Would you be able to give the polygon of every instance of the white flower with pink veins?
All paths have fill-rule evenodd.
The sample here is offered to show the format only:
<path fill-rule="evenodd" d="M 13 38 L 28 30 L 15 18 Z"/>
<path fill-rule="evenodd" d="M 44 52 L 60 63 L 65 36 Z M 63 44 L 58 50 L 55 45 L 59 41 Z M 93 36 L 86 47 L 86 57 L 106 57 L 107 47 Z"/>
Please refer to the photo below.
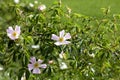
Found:
<path fill-rule="evenodd" d="M 71 37 L 70 33 L 66 33 L 66 35 L 64 30 L 62 30 L 61 32 L 60 30 L 59 36 L 58 36 L 54 34 L 53 33 L 51 39 L 56 41 L 58 42 L 53 43 L 58 46 L 68 44 L 71 42 L 66 40 L 71 38 Z"/>
<path fill-rule="evenodd" d="M 41 72 L 39 68 L 46 68 L 48 66 L 45 64 L 40 64 L 44 61 L 39 59 L 38 60 L 37 62 L 35 57 L 31 57 L 30 62 L 32 64 L 28 64 L 28 68 L 30 72 L 31 70 L 33 74 L 40 74 Z"/>
<path fill-rule="evenodd" d="M 9 27 L 7 30 L 7 36 L 12 40 L 18 39 L 21 32 L 20 28 L 21 27 L 16 25 L 15 29 L 14 31 L 12 27 Z"/>

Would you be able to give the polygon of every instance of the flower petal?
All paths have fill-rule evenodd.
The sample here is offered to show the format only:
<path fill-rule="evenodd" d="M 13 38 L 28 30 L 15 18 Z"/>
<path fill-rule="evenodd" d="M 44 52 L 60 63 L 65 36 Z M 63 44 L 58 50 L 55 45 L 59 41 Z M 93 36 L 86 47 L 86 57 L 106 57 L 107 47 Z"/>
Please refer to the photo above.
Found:
<path fill-rule="evenodd" d="M 40 67 L 42 68 L 46 68 L 48 66 L 45 64 L 41 64 Z"/>
<path fill-rule="evenodd" d="M 7 29 L 7 33 L 10 34 L 14 31 L 12 27 L 11 26 Z"/>
<path fill-rule="evenodd" d="M 20 29 L 20 26 L 17 26 L 16 24 L 15 30 L 18 34 L 19 36 L 21 31 Z"/>
<path fill-rule="evenodd" d="M 34 74 L 40 74 L 41 73 L 39 68 L 34 68 L 33 71 Z"/>
<path fill-rule="evenodd" d="M 59 38 L 57 35 L 53 34 L 52 33 L 52 38 L 50 39 L 55 40 L 57 40 L 58 42 Z"/>
<path fill-rule="evenodd" d="M 72 43 L 69 41 L 65 41 L 61 43 L 64 44 L 62 45 Z"/>
<path fill-rule="evenodd" d="M 60 37 L 64 37 L 64 35 L 65 31 L 63 30 L 61 31 L 60 32 Z"/>
<path fill-rule="evenodd" d="M 31 63 L 35 63 L 36 62 L 36 58 L 35 57 L 31 57 L 30 60 Z"/>
<path fill-rule="evenodd" d="M 11 34 L 13 33 L 9 34 L 8 33 L 8 37 L 12 40 L 14 40 L 18 38 L 19 37 L 15 37 Z"/>
<path fill-rule="evenodd" d="M 44 61 L 43 60 L 38 59 L 38 63 L 40 64 Z"/>
<path fill-rule="evenodd" d="M 63 42 L 55 42 L 54 44 L 58 46 L 68 44 L 72 42 L 68 41 L 65 41 Z"/>
<path fill-rule="evenodd" d="M 54 44 L 58 46 L 63 45 L 61 42 L 55 42 Z"/>
<path fill-rule="evenodd" d="M 28 64 L 28 68 L 30 72 L 34 67 L 34 65 L 32 64 Z"/>
<path fill-rule="evenodd" d="M 66 64 L 67 63 L 62 62 L 61 64 L 60 62 L 60 69 L 67 69 L 68 68 Z"/>
<path fill-rule="evenodd" d="M 63 37 L 66 39 L 70 39 L 71 37 L 70 33 L 65 33 L 67 34 Z"/>
<path fill-rule="evenodd" d="M 60 58 L 62 59 L 64 56 L 64 52 L 62 51 L 59 55 Z"/>

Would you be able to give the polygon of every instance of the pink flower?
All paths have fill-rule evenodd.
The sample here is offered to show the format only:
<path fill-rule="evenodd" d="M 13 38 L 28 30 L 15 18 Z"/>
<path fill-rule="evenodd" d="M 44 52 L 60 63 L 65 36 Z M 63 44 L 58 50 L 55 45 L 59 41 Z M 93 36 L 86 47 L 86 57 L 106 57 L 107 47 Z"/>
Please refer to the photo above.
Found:
<path fill-rule="evenodd" d="M 21 31 L 20 28 L 21 27 L 16 25 L 15 29 L 14 31 L 12 27 L 9 27 L 7 30 L 7 36 L 12 40 L 18 39 Z"/>
<path fill-rule="evenodd" d="M 37 62 L 35 57 L 31 57 L 30 61 L 31 63 L 32 64 L 28 64 L 28 68 L 30 72 L 31 70 L 33 74 L 40 74 L 41 72 L 39 68 L 46 68 L 48 66 L 45 64 L 40 64 L 44 61 L 39 59 Z"/>
<path fill-rule="evenodd" d="M 54 40 L 58 41 L 54 43 L 54 44 L 58 46 L 61 45 L 69 44 L 70 42 L 71 41 L 66 41 L 66 40 L 71 38 L 71 37 L 70 33 L 66 33 L 66 35 L 64 30 L 62 30 L 62 32 L 61 30 L 59 34 L 61 35 L 58 36 L 54 34 L 53 33 L 51 39 Z"/>
<path fill-rule="evenodd" d="M 43 11 L 47 8 L 46 7 L 45 5 L 40 5 L 38 8 L 38 10 Z"/>

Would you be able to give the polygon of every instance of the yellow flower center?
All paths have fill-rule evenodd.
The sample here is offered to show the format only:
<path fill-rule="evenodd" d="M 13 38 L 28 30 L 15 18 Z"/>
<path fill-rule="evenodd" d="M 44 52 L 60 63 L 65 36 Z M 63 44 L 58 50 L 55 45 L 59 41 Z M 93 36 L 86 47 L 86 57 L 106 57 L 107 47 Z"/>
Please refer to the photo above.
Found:
<path fill-rule="evenodd" d="M 17 34 L 18 33 L 14 32 L 12 34 L 15 38 Z"/>
<path fill-rule="evenodd" d="M 59 39 L 60 42 L 63 42 L 64 40 L 63 36 L 62 38 L 61 36 Z"/>
<path fill-rule="evenodd" d="M 39 68 L 39 64 L 37 62 L 34 64 L 34 68 Z"/>

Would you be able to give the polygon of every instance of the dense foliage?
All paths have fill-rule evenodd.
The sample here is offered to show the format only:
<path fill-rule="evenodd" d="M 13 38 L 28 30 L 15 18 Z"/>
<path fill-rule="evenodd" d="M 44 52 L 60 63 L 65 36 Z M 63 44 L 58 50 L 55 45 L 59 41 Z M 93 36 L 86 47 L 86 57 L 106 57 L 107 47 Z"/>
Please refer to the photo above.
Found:
<path fill-rule="evenodd" d="M 0 63 L 3 70 L 0 71 L 0 76 L 1 74 L 0 80 L 23 80 L 23 78 L 26 78 L 26 80 L 119 80 L 120 78 L 120 35 L 120 16 L 116 14 L 116 16 L 114 13 L 113 17 L 109 17 L 108 15 L 111 9 L 107 8 L 103 8 L 103 17 L 100 19 L 95 18 L 76 13 L 71 12 L 70 8 L 66 7 L 60 2 L 56 2 L 50 7 L 46 7 L 46 9 L 41 11 L 38 7 L 42 4 L 40 3 L 32 3 L 22 2 L 18 3 L 18 4 L 8 0 L 0 0 L 0 56 Z M 48 66 L 44 69 L 40 69 L 42 73 L 38 74 L 34 74 L 28 70 L 28 65 L 30 62 L 30 58 L 34 56 L 37 60 L 40 59 L 44 61 L 44 63 Z M 56 42 L 55 41 L 51 39 L 53 33 L 54 34 L 59 35 L 59 32 L 63 30 L 65 30 L 66 33 L 70 33 L 71 37 L 72 38 L 68 40 L 72 43 L 64 45 L 62 45 L 58 46 L 54 44 Z M 11 40 L 7 35 L 7 30 L 9 26 L 11 26 L 15 28 L 16 25 L 20 26 L 21 32 L 19 38 L 15 40 Z M 31 4 L 35 5 L 31 7 Z"/>

